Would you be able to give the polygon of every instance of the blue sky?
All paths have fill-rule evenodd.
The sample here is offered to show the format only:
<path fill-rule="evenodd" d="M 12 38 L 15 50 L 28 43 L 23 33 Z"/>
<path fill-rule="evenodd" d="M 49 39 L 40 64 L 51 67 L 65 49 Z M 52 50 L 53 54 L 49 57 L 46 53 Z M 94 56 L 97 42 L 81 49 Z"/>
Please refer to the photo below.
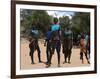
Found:
<path fill-rule="evenodd" d="M 75 12 L 67 11 L 47 11 L 48 14 L 54 17 L 59 17 L 57 18 L 64 16 L 68 16 L 69 18 L 70 19 L 71 19 Z"/>

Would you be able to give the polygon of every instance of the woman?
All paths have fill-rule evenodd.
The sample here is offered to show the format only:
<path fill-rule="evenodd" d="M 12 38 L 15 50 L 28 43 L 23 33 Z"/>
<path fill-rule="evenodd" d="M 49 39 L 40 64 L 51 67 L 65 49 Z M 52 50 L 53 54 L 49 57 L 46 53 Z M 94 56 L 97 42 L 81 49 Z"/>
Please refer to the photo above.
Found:
<path fill-rule="evenodd" d="M 54 53 L 54 52 L 56 48 L 58 60 L 58 67 L 60 67 L 60 53 L 61 45 L 60 38 L 61 34 L 60 29 L 60 25 L 58 23 L 58 19 L 56 18 L 54 18 L 54 23 L 51 27 L 52 34 L 51 41 L 51 47 L 52 51 L 51 49 L 52 53 L 50 54 L 50 58 L 48 62 L 47 67 L 50 67 L 51 65 L 52 56 Z"/>
<path fill-rule="evenodd" d="M 83 59 L 83 55 L 84 53 L 87 60 L 88 64 L 89 62 L 90 64 L 89 59 L 87 55 L 87 48 L 86 44 L 87 46 L 84 34 L 82 34 L 80 40 L 80 58 L 82 61 L 82 63 L 84 63 Z"/>

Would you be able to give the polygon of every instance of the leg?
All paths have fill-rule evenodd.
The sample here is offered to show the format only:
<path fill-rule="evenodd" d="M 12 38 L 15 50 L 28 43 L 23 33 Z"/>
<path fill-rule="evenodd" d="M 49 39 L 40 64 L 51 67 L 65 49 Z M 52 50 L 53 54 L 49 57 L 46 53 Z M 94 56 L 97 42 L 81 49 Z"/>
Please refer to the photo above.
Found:
<path fill-rule="evenodd" d="M 48 60 L 48 62 L 46 68 L 50 67 L 51 65 L 52 56 L 54 53 L 55 47 L 53 45 L 52 50 L 50 47 L 50 56 Z"/>
<path fill-rule="evenodd" d="M 58 59 L 58 67 L 60 67 L 60 51 L 61 45 L 60 47 L 60 42 L 58 42 L 59 44 L 56 48 Z"/>
<path fill-rule="evenodd" d="M 49 57 L 49 53 L 48 55 L 49 51 L 48 42 L 47 44 L 46 52 L 47 58 L 47 62 L 45 63 L 48 63 Z"/>
<path fill-rule="evenodd" d="M 29 55 L 31 59 L 31 64 L 34 64 L 34 60 L 33 56 L 34 50 L 34 46 L 33 42 L 35 41 L 31 41 L 29 45 L 30 51 Z"/>
<path fill-rule="evenodd" d="M 90 60 L 90 49 L 88 49 L 89 58 Z"/>
<path fill-rule="evenodd" d="M 47 42 L 46 55 L 47 53 L 47 62 L 45 63 L 48 63 L 50 58 L 51 50 L 50 44 L 51 43 Z"/>
<path fill-rule="evenodd" d="M 82 61 L 82 63 L 84 63 L 83 60 L 83 52 L 80 52 L 80 58 Z"/>
<path fill-rule="evenodd" d="M 68 62 L 70 65 L 70 60 L 72 52 L 72 40 L 70 38 L 69 42 L 69 46 L 68 53 Z"/>
<path fill-rule="evenodd" d="M 60 67 L 60 53 L 59 49 L 55 49 L 57 50 L 58 62 L 58 67 Z"/>
<path fill-rule="evenodd" d="M 34 64 L 34 60 L 33 56 L 34 50 L 32 48 L 30 51 L 31 63 L 32 64 Z"/>
<path fill-rule="evenodd" d="M 89 60 L 90 58 L 90 47 L 88 47 L 88 48 Z"/>
<path fill-rule="evenodd" d="M 41 60 L 41 55 L 40 57 L 41 52 L 38 44 L 37 43 L 36 49 L 37 49 L 39 62 L 43 62 Z"/>
<path fill-rule="evenodd" d="M 63 43 L 63 51 L 65 62 L 64 60 L 63 64 L 66 63 L 67 63 L 66 59 L 67 57 L 67 56 L 66 52 L 67 54 L 66 49 L 66 45 L 67 44 Z"/>
<path fill-rule="evenodd" d="M 87 50 L 85 53 L 85 56 L 87 60 L 88 64 L 90 64 L 89 59 L 87 55 Z"/>
<path fill-rule="evenodd" d="M 71 48 L 68 53 L 68 63 L 70 64 L 71 52 L 72 54 Z"/>
<path fill-rule="evenodd" d="M 68 51 L 64 50 L 64 56 L 65 62 L 64 60 L 63 64 L 67 63 L 67 59 L 66 61 L 67 56 L 67 52 Z"/>

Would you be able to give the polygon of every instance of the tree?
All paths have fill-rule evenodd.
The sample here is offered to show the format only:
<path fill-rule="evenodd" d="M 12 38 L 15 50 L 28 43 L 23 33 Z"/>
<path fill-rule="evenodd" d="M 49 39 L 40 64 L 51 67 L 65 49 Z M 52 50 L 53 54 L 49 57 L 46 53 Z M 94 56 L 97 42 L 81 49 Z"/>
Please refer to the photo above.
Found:
<path fill-rule="evenodd" d="M 49 16 L 47 12 L 42 10 L 38 10 L 40 11 L 35 11 L 32 15 L 33 22 L 37 27 L 40 31 L 41 30 L 42 33 L 44 34 L 47 30 L 49 26 L 52 22 L 51 23 L 52 19 L 51 21 L 52 17 L 50 16 Z"/>
<path fill-rule="evenodd" d="M 29 36 L 30 31 L 32 27 L 32 23 L 33 24 L 38 28 L 41 33 L 40 32 L 40 36 L 45 34 L 46 31 L 48 27 L 51 23 L 52 19 L 51 21 L 52 17 L 53 16 L 49 16 L 47 12 L 43 10 L 32 10 L 26 9 L 22 9 L 20 10 L 20 14 L 21 18 L 20 16 L 21 28 L 21 36 L 26 36 L 24 37 Z"/>
<path fill-rule="evenodd" d="M 73 32 L 77 34 L 90 32 L 90 13 L 76 12 L 72 19 L 72 28 Z"/>
<path fill-rule="evenodd" d="M 33 11 L 28 9 L 21 9 L 20 12 L 20 17 L 21 27 L 20 25 L 21 36 L 28 36 L 29 34 L 29 30 L 31 27 L 32 19 L 32 15 Z"/>
<path fill-rule="evenodd" d="M 64 17 L 60 17 L 59 20 L 61 27 L 61 28 L 63 31 L 65 27 L 69 27 L 70 25 L 70 20 L 68 16 L 62 16 Z"/>

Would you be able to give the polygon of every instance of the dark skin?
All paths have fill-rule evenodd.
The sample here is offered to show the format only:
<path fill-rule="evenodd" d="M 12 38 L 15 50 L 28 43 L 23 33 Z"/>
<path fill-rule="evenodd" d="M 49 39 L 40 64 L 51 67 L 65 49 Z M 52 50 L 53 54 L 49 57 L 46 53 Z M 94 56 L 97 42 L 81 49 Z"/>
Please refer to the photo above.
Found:
<path fill-rule="evenodd" d="M 40 52 L 41 54 L 40 49 L 38 43 L 39 42 L 35 39 L 34 39 L 30 42 L 29 46 L 30 50 L 31 64 L 34 64 L 34 56 L 33 55 L 36 50 L 37 50 L 38 54 L 38 58 L 40 63 L 42 62 L 40 56 Z"/>
<path fill-rule="evenodd" d="M 68 62 L 70 65 L 70 61 L 72 50 L 71 52 L 72 46 L 72 40 L 68 39 L 64 39 L 63 42 L 63 52 L 65 60 L 63 63 L 63 64 L 66 63 L 67 63 L 67 59 L 68 57 Z"/>
<path fill-rule="evenodd" d="M 81 45 L 80 54 L 80 58 L 82 61 L 82 63 L 84 63 L 83 56 L 84 53 L 87 60 L 87 63 L 90 64 L 90 63 L 89 59 L 87 55 L 88 55 L 87 50 L 87 46 L 86 48 L 85 43 L 81 43 L 85 41 L 81 41 L 84 40 L 84 35 L 82 35 L 80 41 L 80 47 Z"/>
<path fill-rule="evenodd" d="M 53 56 L 55 49 L 57 52 L 58 63 L 58 67 L 60 67 L 60 51 L 61 47 L 60 36 L 60 28 L 59 30 L 53 33 L 51 40 L 51 47 L 52 49 L 50 54 L 50 58 L 47 60 L 49 60 L 47 64 L 46 62 L 47 67 L 46 65 L 47 68 L 51 66 L 52 54 Z M 58 23 L 58 19 L 56 19 L 58 18 L 54 19 L 54 24 L 56 25 Z M 59 39 L 58 41 L 56 37 L 60 38 Z"/>
<path fill-rule="evenodd" d="M 63 52 L 65 61 L 62 63 L 64 64 L 68 62 L 70 65 L 71 62 L 70 61 L 72 50 L 72 39 L 67 37 L 69 36 L 64 34 L 66 33 L 63 32 L 63 43 L 62 41 L 63 51 L 62 49 Z M 72 34 L 70 34 L 70 37 L 72 37 Z M 67 32 L 69 29 L 70 28 L 67 28 Z M 68 59 L 68 60 L 67 61 L 67 59 Z"/>

